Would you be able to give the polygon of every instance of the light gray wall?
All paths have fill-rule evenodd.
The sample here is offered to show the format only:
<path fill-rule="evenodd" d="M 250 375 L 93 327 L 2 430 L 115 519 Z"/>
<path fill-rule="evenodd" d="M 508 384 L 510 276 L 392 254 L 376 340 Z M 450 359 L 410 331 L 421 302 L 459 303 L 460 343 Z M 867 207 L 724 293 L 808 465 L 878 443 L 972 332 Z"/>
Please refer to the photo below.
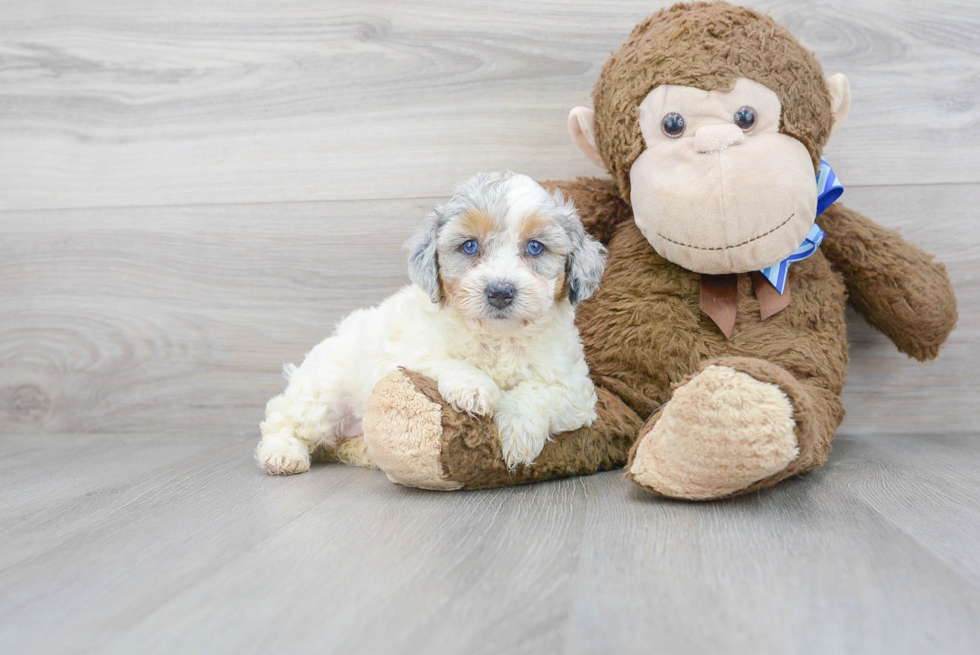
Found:
<path fill-rule="evenodd" d="M 401 243 L 420 216 L 459 180 L 480 169 L 511 168 L 542 179 L 602 174 L 573 148 L 564 128 L 568 109 L 586 103 L 601 65 L 639 20 L 663 2 L 281 2 L 212 2 L 130 3 L 25 0 L 0 5 L 0 432 L 255 433 L 265 400 L 281 388 L 280 366 L 299 359 L 345 312 L 383 298 L 407 280 Z M 847 188 L 843 202 L 927 248 L 947 264 L 959 297 L 960 325 L 937 361 L 923 365 L 908 360 L 855 316 L 843 433 L 967 433 L 980 425 L 980 282 L 980 220 L 980 8 L 973 0 L 825 2 L 784 1 L 753 2 L 792 30 L 831 73 L 847 73 L 855 96 L 851 116 L 825 153 Z"/>

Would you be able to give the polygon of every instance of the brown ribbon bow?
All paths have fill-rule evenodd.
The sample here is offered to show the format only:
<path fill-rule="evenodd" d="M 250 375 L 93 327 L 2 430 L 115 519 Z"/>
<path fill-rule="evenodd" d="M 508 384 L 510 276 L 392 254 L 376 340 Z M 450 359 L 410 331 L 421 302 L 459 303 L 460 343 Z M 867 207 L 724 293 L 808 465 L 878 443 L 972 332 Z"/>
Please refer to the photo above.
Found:
<path fill-rule="evenodd" d="M 702 274 L 700 284 L 700 309 L 716 323 L 726 337 L 730 339 L 736 321 L 738 274 L 708 275 Z M 759 303 L 761 320 L 765 320 L 787 307 L 790 302 L 790 289 L 788 285 L 784 288 L 784 293 L 780 294 L 772 284 L 759 272 L 751 272 L 751 278 L 755 295 Z"/>

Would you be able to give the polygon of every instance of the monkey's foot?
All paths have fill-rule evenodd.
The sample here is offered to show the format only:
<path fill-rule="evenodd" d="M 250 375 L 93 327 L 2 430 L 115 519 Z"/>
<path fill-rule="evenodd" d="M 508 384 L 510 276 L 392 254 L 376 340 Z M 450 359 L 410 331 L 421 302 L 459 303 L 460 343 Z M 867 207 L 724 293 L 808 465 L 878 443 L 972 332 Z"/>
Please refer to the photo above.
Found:
<path fill-rule="evenodd" d="M 439 490 L 492 488 L 586 474 L 622 466 L 641 422 L 633 411 L 605 389 L 598 388 L 597 419 L 592 425 L 558 435 L 546 443 L 532 465 L 508 468 L 494 419 L 455 411 L 442 397 L 434 380 L 410 371 L 398 370 L 379 381 L 368 400 L 363 420 L 364 434 L 370 456 L 392 481 L 402 485 Z"/>
<path fill-rule="evenodd" d="M 364 436 L 374 464 L 385 472 L 389 479 L 400 484 L 428 489 L 445 490 L 459 489 L 464 485 L 447 479 L 440 460 L 444 438 L 443 415 L 443 401 L 434 399 L 417 390 L 415 377 L 403 371 L 395 371 L 379 381 L 369 398 L 363 421 Z"/>
<path fill-rule="evenodd" d="M 789 398 L 777 385 L 760 381 L 748 374 L 725 365 L 709 365 L 674 392 L 673 397 L 643 427 L 631 452 L 627 475 L 639 486 L 665 496 L 694 500 L 714 499 L 738 493 L 754 483 L 783 471 L 796 459 L 799 452 L 792 406 Z"/>

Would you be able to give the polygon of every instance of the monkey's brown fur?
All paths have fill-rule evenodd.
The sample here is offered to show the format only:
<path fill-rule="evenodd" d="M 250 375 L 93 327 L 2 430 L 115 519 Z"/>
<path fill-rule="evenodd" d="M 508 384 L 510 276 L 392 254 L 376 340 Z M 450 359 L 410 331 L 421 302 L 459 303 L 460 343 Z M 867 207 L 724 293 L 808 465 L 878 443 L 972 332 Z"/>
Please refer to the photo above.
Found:
<path fill-rule="evenodd" d="M 730 91 L 739 76 L 755 81 L 775 91 L 782 105 L 781 132 L 799 140 L 810 152 L 815 168 L 819 165 L 821 151 L 829 138 L 832 119 L 829 93 L 825 85 L 822 68 L 810 52 L 806 51 L 787 30 L 768 17 L 746 8 L 702 2 L 679 5 L 660 11 L 636 26 L 625 43 L 605 64 L 593 92 L 597 145 L 625 199 L 630 195 L 629 169 L 644 147 L 639 125 L 639 104 L 653 88 L 665 84 L 694 87 L 707 91 Z"/>
<path fill-rule="evenodd" d="M 777 92 L 783 108 L 781 131 L 805 144 L 816 167 L 832 127 L 831 101 L 819 63 L 783 28 L 758 12 L 721 3 L 697 3 L 664 9 L 637 26 L 623 47 L 606 63 L 594 90 L 596 142 L 614 180 L 587 179 L 555 184 L 575 200 L 588 230 L 609 247 L 608 263 L 599 291 L 578 309 L 578 322 L 599 396 L 598 421 L 591 427 L 560 436 L 547 445 L 532 467 L 510 474 L 504 469 L 492 421 L 472 419 L 455 413 L 441 401 L 432 381 L 407 373 L 420 394 L 443 406 L 440 466 L 445 479 L 461 483 L 464 488 L 491 487 L 587 473 L 628 463 L 630 447 L 653 428 L 675 389 L 712 364 L 730 367 L 759 381 L 777 385 L 792 405 L 799 456 L 781 471 L 730 494 L 765 487 L 824 462 L 844 412 L 841 402 L 847 359 L 844 308 L 847 300 L 904 353 L 923 361 L 934 357 L 957 321 L 955 297 L 943 266 L 895 233 L 836 203 L 817 219 L 827 236 L 817 253 L 789 268 L 792 300 L 788 308 L 762 322 L 749 275 L 739 275 L 737 323 L 729 341 L 699 308 L 699 275 L 660 258 L 633 222 L 630 204 L 629 170 L 645 146 L 638 122 L 638 104 L 657 85 L 672 84 L 727 91 L 739 76 L 759 82 Z"/>

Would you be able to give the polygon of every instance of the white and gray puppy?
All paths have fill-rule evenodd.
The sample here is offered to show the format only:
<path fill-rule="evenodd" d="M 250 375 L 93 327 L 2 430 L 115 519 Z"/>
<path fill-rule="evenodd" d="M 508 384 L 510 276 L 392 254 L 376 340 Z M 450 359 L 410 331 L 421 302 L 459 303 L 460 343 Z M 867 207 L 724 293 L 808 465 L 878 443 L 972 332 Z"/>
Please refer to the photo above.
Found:
<path fill-rule="evenodd" d="M 428 215 L 408 245 L 411 284 L 372 309 L 357 310 L 341 322 L 333 335 L 314 347 L 300 367 L 287 366 L 288 389 L 268 403 L 256 457 L 267 473 L 289 474 L 307 471 L 313 450 L 335 454 L 360 437 L 366 447 L 348 448 L 347 462 L 370 465 L 370 435 L 361 435 L 361 421 L 369 395 L 379 379 L 401 366 L 435 379 L 441 396 L 456 410 L 474 415 L 493 415 L 508 468 L 532 464 L 551 435 L 580 428 L 595 421 L 596 396 L 574 320 L 574 305 L 591 295 L 598 286 L 605 263 L 605 248 L 585 233 L 574 205 L 558 192 L 551 194 L 526 176 L 504 171 L 477 175 L 459 186 L 452 200 Z"/>

